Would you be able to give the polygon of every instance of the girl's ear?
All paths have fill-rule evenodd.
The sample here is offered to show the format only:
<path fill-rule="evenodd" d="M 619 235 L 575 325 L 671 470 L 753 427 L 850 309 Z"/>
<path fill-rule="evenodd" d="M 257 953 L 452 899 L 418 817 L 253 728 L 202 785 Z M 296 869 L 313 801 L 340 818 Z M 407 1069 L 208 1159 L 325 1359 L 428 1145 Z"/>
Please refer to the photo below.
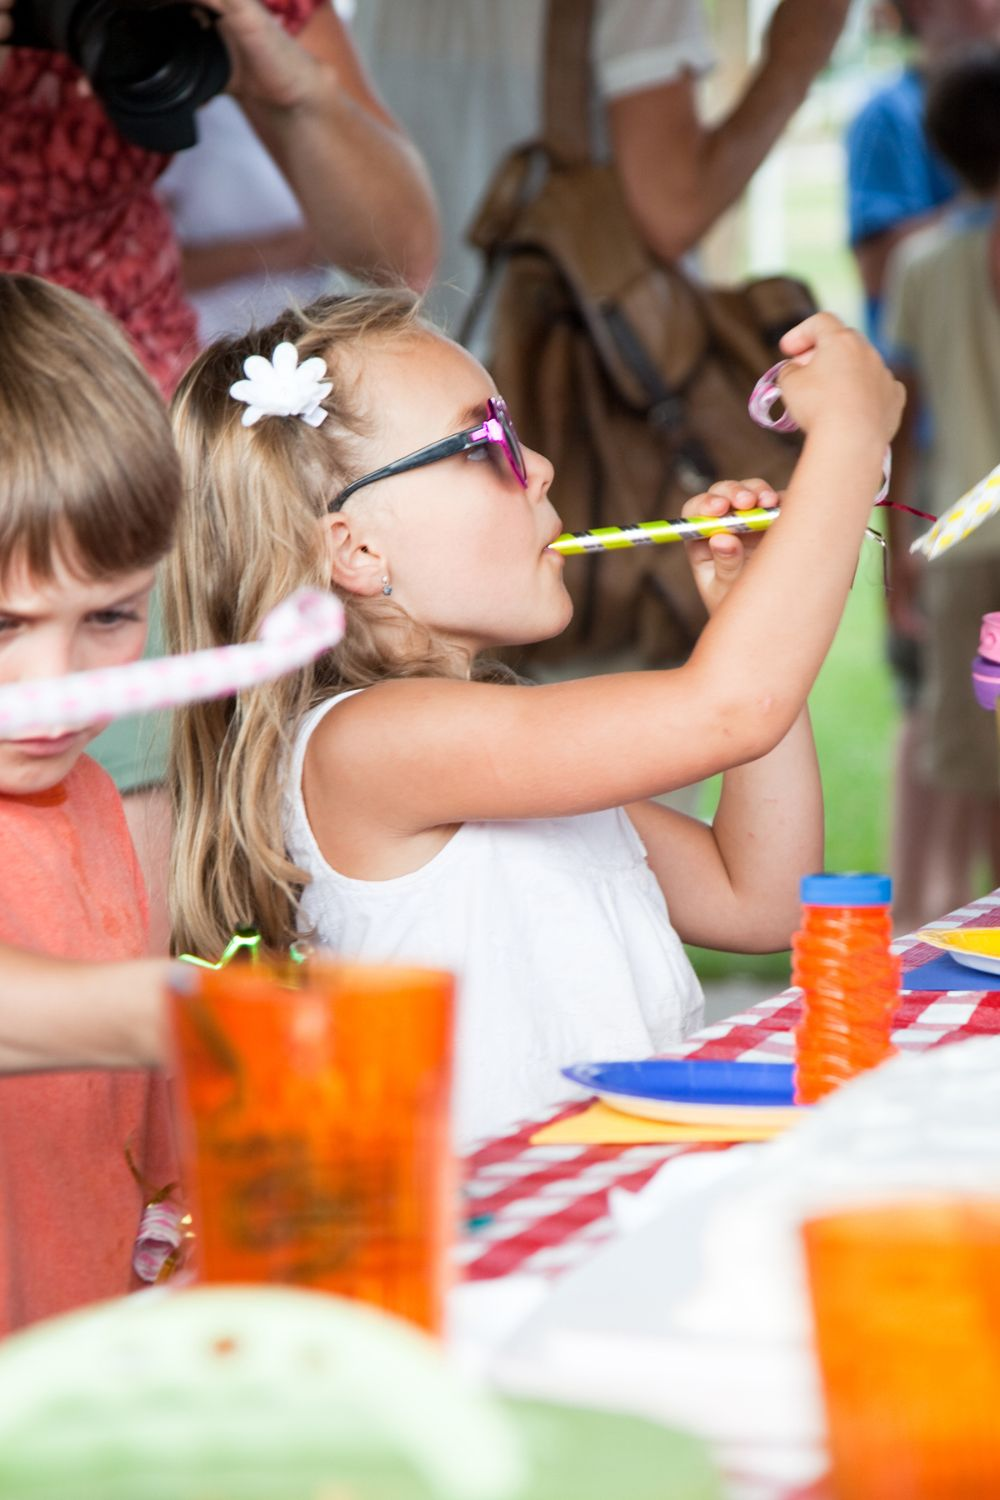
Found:
<path fill-rule="evenodd" d="M 368 533 L 365 540 L 352 528 L 351 519 L 341 513 L 324 516 L 320 523 L 330 580 L 335 587 L 349 593 L 366 596 L 382 593 L 387 570 L 385 560 Z"/>

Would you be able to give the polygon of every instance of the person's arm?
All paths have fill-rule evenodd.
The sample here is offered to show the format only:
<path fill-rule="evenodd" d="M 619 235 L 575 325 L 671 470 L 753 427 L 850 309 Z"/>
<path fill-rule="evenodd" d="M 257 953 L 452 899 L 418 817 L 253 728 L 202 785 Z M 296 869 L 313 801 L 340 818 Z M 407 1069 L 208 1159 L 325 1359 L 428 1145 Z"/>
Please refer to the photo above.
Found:
<path fill-rule="evenodd" d="M 786 404 L 807 436 L 778 521 L 763 539 L 744 575 L 721 602 L 685 666 L 669 671 L 625 674 L 526 688 L 437 679 L 386 682 L 356 696 L 322 721 L 310 743 L 306 790 L 311 822 L 327 857 L 374 840 L 384 844 L 468 821 L 552 817 L 626 805 L 769 754 L 791 733 L 835 632 L 857 564 L 858 549 L 878 485 L 883 451 L 898 422 L 902 394 L 869 344 L 829 315 L 821 313 L 784 337 L 783 350 L 791 356 L 812 353 L 808 364 L 789 368 L 781 377 Z"/>
<path fill-rule="evenodd" d="M 719 804 L 711 826 L 651 800 L 634 804 L 627 810 L 646 847 L 649 864 L 663 889 L 674 925 L 686 941 L 748 952 L 765 952 L 786 948 L 799 911 L 799 881 L 802 875 L 823 867 L 823 791 L 808 713 L 804 708 L 786 735 L 770 753 L 726 772 Z M 740 578 L 747 560 L 764 538 L 721 535 L 689 545 L 688 553 L 697 586 L 710 615 L 714 615 Z M 685 503 L 685 515 L 720 515 L 752 505 L 774 506 L 780 499 L 761 479 L 719 483 Z M 753 671 L 753 649 L 747 652 L 746 669 Z"/>
<path fill-rule="evenodd" d="M 853 244 L 852 248 L 866 297 L 877 298 L 881 296 L 885 282 L 887 269 L 895 250 L 908 236 L 938 220 L 946 210 L 945 206 L 909 217 L 891 227 L 869 235 Z"/>
<path fill-rule="evenodd" d="M 289 36 L 259 0 L 210 0 L 223 16 L 223 31 L 234 60 L 232 91 L 298 198 L 316 246 L 317 258 L 369 279 L 391 282 L 402 280 L 420 290 L 430 282 L 439 250 L 439 231 L 433 194 L 424 164 L 412 143 L 375 95 L 344 25 L 330 6 L 315 12 L 297 39 Z"/>
<path fill-rule="evenodd" d="M 0 944 L 0 1072 L 20 1072 L 59 1068 L 148 1066 L 161 1064 L 166 1055 L 163 992 L 171 966 L 168 960 L 154 959 L 114 963 L 79 963 L 49 958 Z"/>
<path fill-rule="evenodd" d="M 893 443 L 893 463 L 886 514 L 888 591 L 886 604 L 890 624 L 901 635 L 920 640 L 926 628 L 916 605 L 924 562 L 910 553 L 909 547 L 915 533 L 913 518 L 897 506 L 918 506 L 916 484 L 920 460 L 919 419 L 923 400 L 918 359 L 913 352 L 927 341 L 922 331 L 927 295 L 916 241 L 891 258 L 883 283 L 885 298 L 883 335 L 891 366 L 906 391 L 906 403 L 901 423 Z M 922 531 L 929 523 L 919 523 Z"/>
<path fill-rule="evenodd" d="M 664 893 L 674 927 L 685 942 L 732 951 L 769 953 L 787 948 L 799 914 L 799 883 L 802 875 L 823 869 L 824 831 L 822 786 L 808 711 L 804 709 L 775 748 L 755 761 L 727 770 L 717 811 L 711 826 L 652 800 L 631 805 L 627 810 L 646 847 L 648 861 Z"/>
<path fill-rule="evenodd" d="M 719 216 L 739 197 L 806 95 L 812 79 L 827 60 L 846 18 L 850 0 L 781 0 L 765 37 L 762 57 L 745 90 L 729 114 L 714 126 L 705 125 L 698 112 L 695 80 L 689 72 L 666 83 L 611 100 L 608 110 L 613 154 L 628 205 L 647 244 L 662 260 L 673 261 L 694 247 Z"/>
<path fill-rule="evenodd" d="M 875 300 L 882 298 L 890 262 L 897 247 L 911 234 L 935 221 L 948 209 L 948 200 L 931 207 L 928 201 L 929 163 L 924 135 L 907 114 L 901 115 L 892 106 L 893 88 L 876 93 L 850 122 L 845 139 L 847 202 L 849 239 L 866 297 Z"/>
<path fill-rule="evenodd" d="M 896 505 L 916 506 L 916 479 L 918 464 L 917 426 L 921 400 L 919 381 L 912 368 L 896 367 L 896 373 L 907 394 L 904 416 L 893 444 L 893 471 L 887 498 L 891 507 L 886 510 L 887 566 L 888 576 L 887 610 L 890 623 L 899 634 L 916 639 L 924 638 L 926 626 L 917 606 L 924 560 L 909 551 L 915 534 L 913 519 Z M 920 530 L 926 530 L 930 522 L 918 522 Z"/>
<path fill-rule="evenodd" d="M 303 225 L 255 237 L 218 240 L 182 246 L 182 272 L 185 288 L 192 293 L 204 291 L 244 277 L 273 277 L 317 265 L 319 261 L 312 233 Z"/>

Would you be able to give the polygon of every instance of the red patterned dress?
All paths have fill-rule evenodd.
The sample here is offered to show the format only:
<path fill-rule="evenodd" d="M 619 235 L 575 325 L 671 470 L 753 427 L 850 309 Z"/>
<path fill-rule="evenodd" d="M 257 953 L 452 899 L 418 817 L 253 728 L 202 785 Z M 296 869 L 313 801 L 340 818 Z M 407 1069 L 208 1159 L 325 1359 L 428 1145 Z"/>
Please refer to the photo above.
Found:
<path fill-rule="evenodd" d="M 81 90 L 81 74 L 65 56 L 28 49 L 11 49 L 0 67 L 0 271 L 29 271 L 87 296 L 123 323 L 145 365 L 167 396 L 196 350 L 196 317 L 184 297 L 180 273 L 180 255 L 168 215 L 152 189 L 170 159 L 127 143 L 107 119 L 96 99 Z M 326 0 L 264 0 L 289 30 L 296 33 Z"/>

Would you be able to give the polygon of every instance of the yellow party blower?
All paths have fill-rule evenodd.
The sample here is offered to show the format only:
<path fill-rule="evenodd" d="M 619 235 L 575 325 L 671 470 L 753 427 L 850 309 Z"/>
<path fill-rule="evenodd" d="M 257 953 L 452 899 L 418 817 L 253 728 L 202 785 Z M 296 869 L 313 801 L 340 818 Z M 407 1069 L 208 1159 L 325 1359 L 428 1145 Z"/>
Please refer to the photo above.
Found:
<path fill-rule="evenodd" d="M 637 523 L 621 527 L 602 527 L 587 531 L 563 533 L 550 544 L 550 550 L 566 556 L 704 539 L 721 534 L 744 534 L 766 530 L 780 515 L 779 507 L 734 511 L 718 517 L 694 517 L 676 520 L 660 520 Z"/>

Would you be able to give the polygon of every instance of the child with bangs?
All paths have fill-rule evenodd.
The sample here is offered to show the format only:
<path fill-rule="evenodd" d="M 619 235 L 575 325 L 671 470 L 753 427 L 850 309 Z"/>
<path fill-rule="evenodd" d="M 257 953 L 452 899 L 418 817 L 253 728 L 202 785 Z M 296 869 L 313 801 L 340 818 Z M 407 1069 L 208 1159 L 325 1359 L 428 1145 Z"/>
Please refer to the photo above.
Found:
<path fill-rule="evenodd" d="M 471 355 L 421 322 L 411 297 L 389 292 L 326 300 L 203 353 L 174 397 L 175 431 L 190 494 L 167 573 L 166 615 L 175 650 L 251 640 L 268 610 L 298 584 L 332 584 L 347 606 L 345 641 L 315 666 L 227 702 L 190 707 L 176 715 L 171 769 L 176 823 L 171 887 L 176 943 L 213 957 L 237 926 L 254 925 L 277 951 L 303 932 L 348 958 L 426 963 L 460 975 L 456 1117 L 459 1140 L 495 1133 L 572 1092 L 558 1069 L 584 1059 L 639 1057 L 676 1045 L 702 1018 L 702 995 L 681 940 L 744 952 L 787 948 L 799 913 L 799 876 L 823 865 L 822 792 L 805 702 L 846 601 L 885 452 L 901 413 L 901 391 L 869 344 L 825 313 L 786 334 L 782 397 L 807 438 L 778 523 L 761 540 L 728 535 L 692 545 L 689 558 L 712 617 L 689 661 L 679 668 L 533 686 L 496 679 L 482 653 L 550 637 L 565 627 L 572 607 L 551 542 L 561 530 L 552 466 L 522 446 L 492 379 Z M 653 799 L 722 770 L 723 796 L 712 825 L 687 817 Z M 778 499 L 760 479 L 722 483 L 689 502 L 688 513 L 719 514 Z"/>
<path fill-rule="evenodd" d="M 175 1177 L 164 1079 L 138 1064 L 159 1052 L 157 1003 L 166 963 L 147 960 L 147 900 L 117 792 L 107 775 L 83 752 L 102 725 L 0 741 L 0 945 L 0 1067 L 66 1069 L 0 1077 L 0 1333 L 137 1286 L 132 1252 L 144 1204 Z M 177 459 L 161 400 L 115 325 L 90 302 L 29 275 L 0 276 L 0 684 L 128 663 L 141 656 L 156 567 L 171 545 L 181 492 Z"/>

